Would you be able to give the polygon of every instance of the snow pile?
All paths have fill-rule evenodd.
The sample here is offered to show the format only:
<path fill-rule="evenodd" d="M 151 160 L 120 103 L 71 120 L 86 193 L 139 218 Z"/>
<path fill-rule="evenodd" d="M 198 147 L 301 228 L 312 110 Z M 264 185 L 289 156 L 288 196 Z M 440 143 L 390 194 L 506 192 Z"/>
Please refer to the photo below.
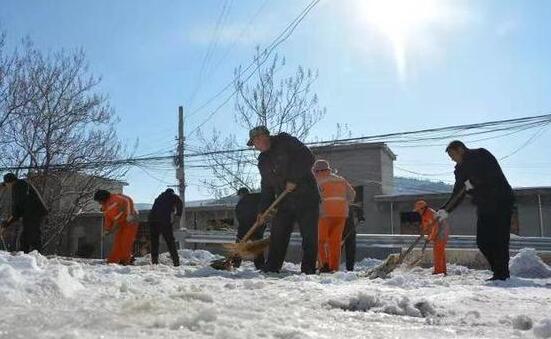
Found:
<path fill-rule="evenodd" d="M 423 317 L 434 316 L 436 313 L 434 306 L 426 300 L 421 300 L 412 302 L 409 298 L 404 296 L 399 298 L 380 295 L 373 295 L 361 293 L 356 296 L 351 298 L 346 302 L 336 299 L 329 300 L 327 305 L 333 308 L 338 308 L 347 311 L 358 311 L 365 312 L 369 311 L 377 313 L 384 313 L 392 315 L 419 317 Z"/>
<path fill-rule="evenodd" d="M 534 327 L 533 331 L 534 335 L 538 338 L 551 338 L 551 318 L 546 318 L 548 319 L 544 319 L 541 321 L 535 326 Z"/>
<path fill-rule="evenodd" d="M 203 250 L 196 250 L 184 249 L 178 251 L 181 262 L 182 265 L 193 266 L 200 266 L 209 265 L 213 261 L 224 257 L 213 254 L 207 251 Z M 166 265 L 173 265 L 172 260 L 169 254 L 165 252 L 159 255 L 159 263 Z M 137 258 L 135 264 L 138 265 L 149 265 L 151 262 L 151 256 L 152 255 L 148 254 L 143 257 Z"/>
<path fill-rule="evenodd" d="M 551 268 L 542 261 L 536 253 L 535 249 L 529 248 L 524 248 L 519 251 L 519 253 L 512 258 L 510 262 L 510 273 L 515 276 L 526 278 L 551 278 Z"/>
<path fill-rule="evenodd" d="M 375 267 L 381 264 L 384 261 L 377 259 L 369 258 L 365 258 L 355 264 L 355 270 L 358 271 L 362 271 L 370 269 Z"/>
<path fill-rule="evenodd" d="M 83 274 L 80 264 L 74 264 L 70 267 L 62 265 L 49 265 L 48 259 L 35 252 L 28 254 L 19 253 L 14 256 L 9 253 L 4 251 L 0 251 L 0 293 L 11 300 L 16 301 L 23 299 L 32 297 L 45 298 L 53 296 L 56 297 L 72 297 L 78 291 L 84 288 L 79 281 Z"/>

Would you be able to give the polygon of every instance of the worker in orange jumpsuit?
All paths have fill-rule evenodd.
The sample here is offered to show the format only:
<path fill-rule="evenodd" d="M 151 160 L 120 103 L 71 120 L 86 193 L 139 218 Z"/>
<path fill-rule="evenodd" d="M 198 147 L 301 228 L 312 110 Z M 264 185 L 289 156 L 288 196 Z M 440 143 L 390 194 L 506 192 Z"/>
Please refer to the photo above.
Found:
<path fill-rule="evenodd" d="M 433 209 L 429 208 L 427 203 L 423 200 L 420 200 L 415 203 L 415 207 L 414 211 L 421 215 L 421 231 L 433 244 L 433 259 L 434 267 L 433 274 L 447 274 L 445 250 L 449 234 L 449 227 L 446 221 L 438 222 L 436 217 L 436 213 Z"/>
<path fill-rule="evenodd" d="M 355 191 L 345 179 L 332 173 L 332 169 L 326 160 L 317 160 L 314 164 L 313 171 L 320 190 L 320 194 L 322 199 L 321 203 L 319 224 L 318 229 L 318 259 L 320 267 L 320 272 L 334 272 L 339 270 L 342 235 L 349 212 L 349 204 L 353 202 L 355 197 Z"/>
<path fill-rule="evenodd" d="M 138 229 L 138 214 L 134 207 L 133 202 L 131 198 L 122 194 L 112 194 L 105 190 L 98 190 L 94 195 L 94 200 L 100 203 L 102 211 L 104 215 L 104 235 L 115 233 L 115 237 L 111 251 L 107 259 L 107 263 L 113 263 L 126 265 L 131 263 L 133 246 Z"/>

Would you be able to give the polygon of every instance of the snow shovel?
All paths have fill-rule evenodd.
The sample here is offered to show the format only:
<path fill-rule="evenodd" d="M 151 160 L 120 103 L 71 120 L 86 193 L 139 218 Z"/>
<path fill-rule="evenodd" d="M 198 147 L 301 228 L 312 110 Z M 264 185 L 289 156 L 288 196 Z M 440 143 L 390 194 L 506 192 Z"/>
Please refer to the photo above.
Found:
<path fill-rule="evenodd" d="M 415 240 L 408 248 L 405 252 L 398 254 L 400 255 L 394 254 L 389 255 L 382 264 L 369 270 L 363 274 L 359 275 L 361 277 L 368 277 L 369 279 L 373 279 L 380 278 L 384 279 L 395 269 L 404 262 L 404 260 L 410 253 L 417 244 L 424 238 L 424 234 L 420 234 Z"/>
<path fill-rule="evenodd" d="M 231 253 L 224 259 L 220 259 L 212 262 L 211 267 L 221 270 L 229 270 L 233 268 L 235 259 L 241 257 L 253 257 L 264 251 L 264 249 L 270 244 L 270 238 L 268 238 L 256 241 L 248 241 L 257 229 L 263 225 L 256 221 L 245 235 L 238 243 L 227 244 L 223 246 Z M 278 197 L 268 208 L 262 215 L 262 219 L 266 219 L 275 208 L 290 191 L 285 190 Z"/>

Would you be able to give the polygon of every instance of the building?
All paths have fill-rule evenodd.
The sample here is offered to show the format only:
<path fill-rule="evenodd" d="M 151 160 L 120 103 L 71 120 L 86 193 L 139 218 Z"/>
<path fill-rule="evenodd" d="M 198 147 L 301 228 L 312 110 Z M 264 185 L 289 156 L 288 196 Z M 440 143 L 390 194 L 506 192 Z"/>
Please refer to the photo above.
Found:
<path fill-rule="evenodd" d="M 359 225 L 357 232 L 379 234 L 408 234 L 414 232 L 400 222 L 400 213 L 411 211 L 415 202 L 419 199 L 424 199 L 435 209 L 444 204 L 450 196 L 452 186 L 421 181 L 414 187 L 408 187 L 404 178 L 395 178 L 393 167 L 396 156 L 385 143 L 357 143 L 359 144 L 333 145 L 311 148 L 317 159 L 327 159 L 336 172 L 347 179 L 357 191 L 357 202 L 363 206 L 365 221 Z M 527 187 L 514 189 L 517 202 L 512 223 L 512 232 L 522 236 L 551 236 L 551 187 Z M 237 197 L 229 197 L 219 200 L 208 200 L 197 202 L 188 202 L 186 208 L 186 224 L 188 229 L 204 230 L 223 229 L 236 225 L 233 214 L 233 209 L 237 201 Z M 475 207 L 466 200 L 449 218 L 453 234 L 462 235 L 474 235 L 476 230 Z M 424 188 L 429 183 L 431 188 Z"/>

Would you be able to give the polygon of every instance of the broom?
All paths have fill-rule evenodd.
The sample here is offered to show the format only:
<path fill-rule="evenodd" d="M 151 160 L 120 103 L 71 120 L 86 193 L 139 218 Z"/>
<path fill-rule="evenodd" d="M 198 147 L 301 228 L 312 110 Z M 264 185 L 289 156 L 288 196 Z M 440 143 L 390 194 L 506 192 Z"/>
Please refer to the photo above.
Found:
<path fill-rule="evenodd" d="M 218 269 L 228 270 L 232 268 L 234 259 L 238 257 L 250 258 L 254 257 L 263 252 L 270 242 L 270 238 L 263 239 L 255 241 L 248 241 L 250 237 L 264 224 L 257 221 L 253 225 L 241 240 L 238 243 L 224 244 L 224 248 L 228 250 L 229 254 L 225 259 L 217 260 L 211 263 L 211 267 Z M 284 190 L 277 198 L 264 212 L 261 216 L 264 221 L 281 201 L 290 191 Z"/>

